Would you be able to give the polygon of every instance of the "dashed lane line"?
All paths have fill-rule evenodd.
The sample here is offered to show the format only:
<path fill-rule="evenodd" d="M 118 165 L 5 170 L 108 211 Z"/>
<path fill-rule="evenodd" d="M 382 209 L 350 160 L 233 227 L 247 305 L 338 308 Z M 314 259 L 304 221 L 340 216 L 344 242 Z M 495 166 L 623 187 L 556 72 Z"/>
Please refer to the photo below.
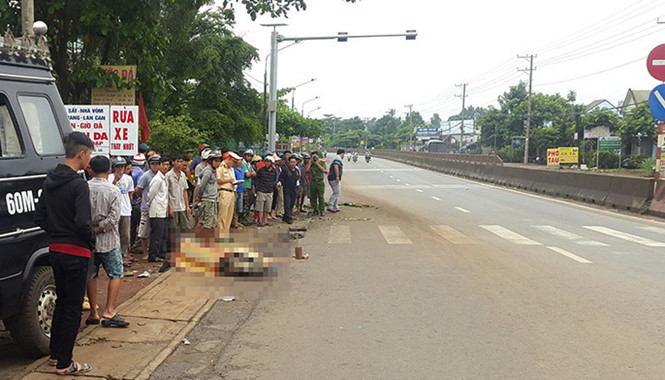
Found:
<path fill-rule="evenodd" d="M 545 225 L 537 225 L 533 227 L 543 232 L 548 233 L 562 239 L 573 241 L 580 245 L 589 246 L 608 246 L 608 244 L 593 240 L 586 240 L 581 236 L 576 234 L 553 226 Z"/>
<path fill-rule="evenodd" d="M 569 258 L 583 264 L 591 264 L 592 262 L 588 260 L 569 252 L 563 249 L 557 247 L 551 246 L 546 247 L 551 250 Z"/>
<path fill-rule="evenodd" d="M 439 201 L 441 201 L 441 199 L 435 196 L 430 197 L 434 200 Z"/>
<path fill-rule="evenodd" d="M 349 225 L 332 225 L 330 228 L 330 233 L 328 241 L 329 244 L 351 244 L 351 231 Z"/>
<path fill-rule="evenodd" d="M 472 239 L 456 230 L 450 226 L 446 225 L 435 225 L 430 227 L 435 233 L 450 243 L 458 245 L 472 244 L 476 243 Z"/>
<path fill-rule="evenodd" d="M 541 243 L 534 241 L 501 226 L 495 225 L 480 225 L 480 227 L 504 239 L 519 245 L 542 245 Z"/>
<path fill-rule="evenodd" d="M 659 242 L 646 238 L 601 226 L 583 226 L 584 228 L 607 235 L 630 242 L 639 244 L 650 247 L 665 247 L 665 243 Z"/>
<path fill-rule="evenodd" d="M 465 209 L 461 207 L 455 207 L 455 209 L 463 213 L 470 213 L 470 211 Z"/>
<path fill-rule="evenodd" d="M 412 242 L 401 229 L 397 226 L 393 226 L 379 225 L 378 227 L 384 238 L 388 244 L 395 245 L 408 245 L 413 244 Z"/>

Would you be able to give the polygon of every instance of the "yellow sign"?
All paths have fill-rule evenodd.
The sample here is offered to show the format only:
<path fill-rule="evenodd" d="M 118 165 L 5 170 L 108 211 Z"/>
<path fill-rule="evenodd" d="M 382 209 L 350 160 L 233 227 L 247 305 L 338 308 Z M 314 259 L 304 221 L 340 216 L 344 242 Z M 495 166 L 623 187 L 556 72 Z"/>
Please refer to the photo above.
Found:
<path fill-rule="evenodd" d="M 119 105 L 132 106 L 136 104 L 135 93 L 135 88 L 126 89 L 109 86 L 107 87 L 93 87 L 91 93 L 91 103 L 94 105 Z M 136 72 L 137 66 L 122 66 L 102 65 L 100 67 L 108 72 L 113 72 L 128 82 L 136 78 Z"/>
<path fill-rule="evenodd" d="M 559 150 L 559 164 L 577 164 L 579 161 L 579 148 L 575 147 L 559 147 L 558 152 Z"/>
<path fill-rule="evenodd" d="M 559 160 L 559 149 L 548 149 L 547 152 L 547 166 L 559 166 L 560 161 Z"/>

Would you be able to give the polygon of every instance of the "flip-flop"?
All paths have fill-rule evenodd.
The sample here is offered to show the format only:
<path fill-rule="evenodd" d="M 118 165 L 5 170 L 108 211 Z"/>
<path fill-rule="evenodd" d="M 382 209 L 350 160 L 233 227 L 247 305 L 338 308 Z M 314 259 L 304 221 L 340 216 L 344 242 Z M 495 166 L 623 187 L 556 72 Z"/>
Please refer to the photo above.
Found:
<path fill-rule="evenodd" d="M 72 361 L 71 366 L 63 371 L 56 369 L 56 374 L 63 376 L 75 376 L 83 374 L 91 371 L 92 367 L 87 364 L 82 364 Z"/>
<path fill-rule="evenodd" d="M 85 321 L 85 325 L 96 325 L 100 324 L 100 319 L 88 318 Z"/>
<path fill-rule="evenodd" d="M 58 359 L 49 358 L 48 360 L 48 364 L 55 367 L 56 366 L 58 361 L 56 360 Z"/>
<path fill-rule="evenodd" d="M 116 314 L 116 315 L 109 319 L 103 319 L 101 322 L 101 326 L 106 327 L 118 327 L 123 328 L 129 326 L 129 322 L 126 322 L 123 318 Z"/>

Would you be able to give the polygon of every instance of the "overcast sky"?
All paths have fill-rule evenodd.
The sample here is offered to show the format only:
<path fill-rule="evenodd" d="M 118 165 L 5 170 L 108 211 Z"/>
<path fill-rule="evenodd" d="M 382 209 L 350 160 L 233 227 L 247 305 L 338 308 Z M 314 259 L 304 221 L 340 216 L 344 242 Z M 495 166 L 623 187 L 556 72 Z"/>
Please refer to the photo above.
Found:
<path fill-rule="evenodd" d="M 516 69 L 529 67 L 526 60 L 517 58 L 518 54 L 535 54 L 534 91 L 566 95 L 571 89 L 577 92 L 579 102 L 587 104 L 596 99 L 606 99 L 616 106 L 628 89 L 650 90 L 660 83 L 649 75 L 646 68 L 646 57 L 655 46 L 665 42 L 665 24 L 656 23 L 659 16 L 665 23 L 665 1 L 575 0 L 542 1 L 524 0 L 478 0 L 452 1 L 422 0 L 362 0 L 354 4 L 338 0 L 309 0 L 307 11 L 291 13 L 288 19 L 273 20 L 265 16 L 253 22 L 239 5 L 235 32 L 260 50 L 261 62 L 247 72 L 253 85 L 261 91 L 265 59 L 270 50 L 270 29 L 259 24 L 281 22 L 289 25 L 278 29 L 284 37 L 336 35 L 339 31 L 354 34 L 404 33 L 408 29 L 416 29 L 419 35 L 415 41 L 407 41 L 403 38 L 358 39 L 339 44 L 336 40 L 304 42 L 282 50 L 279 55 L 278 88 L 291 87 L 313 78 L 318 80 L 297 89 L 295 99 L 296 108 L 300 110 L 302 103 L 317 96 L 321 98 L 305 104 L 305 114 L 321 106 L 309 116 L 317 118 L 329 113 L 342 117 L 380 117 L 392 108 L 401 116 L 405 116 L 409 103 L 428 120 L 436 111 L 444 120 L 461 110 L 461 90 L 455 84 L 468 83 L 467 105 L 480 106 L 497 105 L 496 97 L 521 80 L 528 81 L 528 75 Z M 290 43 L 282 42 L 280 48 Z"/>

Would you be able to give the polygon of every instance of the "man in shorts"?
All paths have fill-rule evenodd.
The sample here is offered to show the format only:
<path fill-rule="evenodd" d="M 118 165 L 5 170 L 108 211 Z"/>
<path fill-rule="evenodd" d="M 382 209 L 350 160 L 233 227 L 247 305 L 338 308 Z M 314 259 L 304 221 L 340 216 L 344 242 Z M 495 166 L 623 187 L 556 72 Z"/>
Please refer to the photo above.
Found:
<path fill-rule="evenodd" d="M 267 220 L 272 207 L 273 199 L 273 192 L 275 188 L 275 183 L 276 173 L 274 165 L 274 156 L 268 155 L 264 158 L 265 165 L 257 171 L 257 175 L 254 180 L 257 193 L 255 205 L 255 209 L 259 214 L 259 226 L 267 226 L 268 224 Z"/>
<path fill-rule="evenodd" d="M 202 229 L 208 234 L 212 235 L 212 233 L 217 226 L 218 214 L 218 209 L 217 204 L 219 197 L 217 186 L 217 181 L 216 170 L 221 165 L 222 157 L 221 152 L 208 150 L 202 154 L 202 158 L 208 162 L 204 167 L 199 178 L 196 197 L 198 204 L 198 221 Z"/>
<path fill-rule="evenodd" d="M 121 282 L 124 275 L 123 264 L 118 226 L 121 214 L 121 190 L 109 182 L 109 172 L 111 164 L 110 160 L 104 156 L 95 156 L 89 162 L 94 176 L 89 182 L 92 223 L 93 229 L 96 234 L 96 243 L 88 275 L 90 278 L 87 285 L 87 292 L 91 308 L 86 324 L 99 324 L 101 319 L 101 325 L 105 327 L 126 327 L 130 324 L 117 314 L 115 310 Z M 103 267 L 109 278 L 106 303 L 104 310 L 100 315 L 97 309 L 97 281 L 100 265 Z"/>
<path fill-rule="evenodd" d="M 148 201 L 150 186 L 151 181 L 159 170 L 161 157 L 155 154 L 148 158 L 149 168 L 140 178 L 135 190 L 135 192 L 141 199 L 140 209 L 141 214 L 137 236 L 141 241 L 143 252 L 143 258 L 147 260 L 148 254 L 148 244 L 150 236 L 150 221 Z"/>

